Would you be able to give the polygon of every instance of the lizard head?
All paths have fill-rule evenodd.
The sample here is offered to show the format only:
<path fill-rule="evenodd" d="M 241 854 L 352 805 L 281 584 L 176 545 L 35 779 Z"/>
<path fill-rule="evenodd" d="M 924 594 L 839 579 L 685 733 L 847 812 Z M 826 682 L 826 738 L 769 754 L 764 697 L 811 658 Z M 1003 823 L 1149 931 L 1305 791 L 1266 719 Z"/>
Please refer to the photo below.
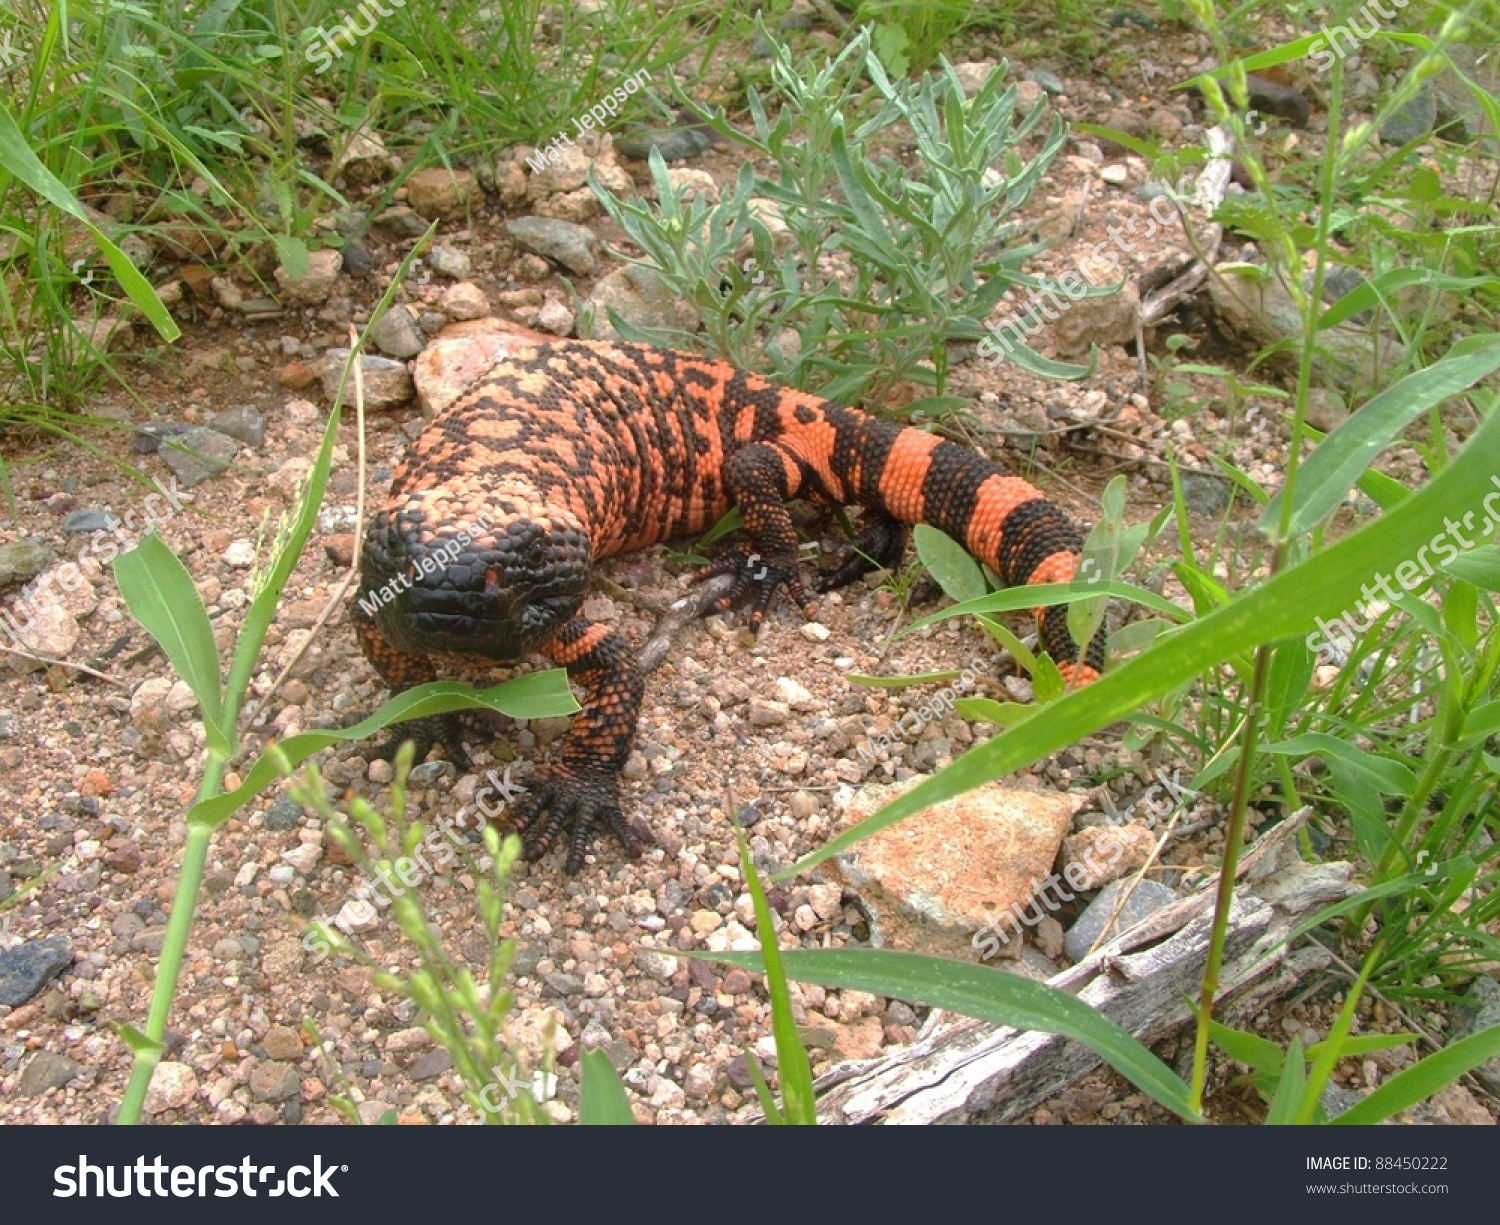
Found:
<path fill-rule="evenodd" d="M 498 662 L 514 661 L 546 644 L 577 611 L 587 592 L 591 559 L 588 532 L 572 513 L 526 500 L 488 498 L 482 508 L 467 514 L 448 505 L 409 506 L 379 515 L 371 522 L 361 561 L 360 607 L 373 615 L 385 639 L 398 650 L 477 657 Z"/>

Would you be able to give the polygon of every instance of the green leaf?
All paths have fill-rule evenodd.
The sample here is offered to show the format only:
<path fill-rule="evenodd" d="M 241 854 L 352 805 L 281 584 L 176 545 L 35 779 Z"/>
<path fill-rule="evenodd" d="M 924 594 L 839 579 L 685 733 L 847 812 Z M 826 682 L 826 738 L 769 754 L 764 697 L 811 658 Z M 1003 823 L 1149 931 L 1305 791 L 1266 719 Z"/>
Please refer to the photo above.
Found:
<path fill-rule="evenodd" d="M 306 243 L 298 238 L 282 234 L 273 234 L 272 238 L 278 252 L 281 263 L 289 278 L 296 280 L 306 277 L 309 267 L 309 253 Z"/>
<path fill-rule="evenodd" d="M 115 560 L 115 576 L 129 611 L 162 648 L 175 670 L 197 698 L 210 744 L 223 754 L 232 751 L 230 738 L 222 724 L 222 697 L 217 646 L 210 620 L 192 578 L 176 554 L 151 530 L 130 550 Z"/>
<path fill-rule="evenodd" d="M 1382 793 L 1390 795 L 1409 795 L 1416 787 L 1416 778 L 1410 769 L 1398 762 L 1377 756 L 1346 741 L 1325 733 L 1305 733 L 1287 741 L 1260 746 L 1262 752 L 1294 757 L 1304 757 L 1315 753 L 1340 760 L 1361 774 Z"/>
<path fill-rule="evenodd" d="M 960 676 L 962 672 L 953 670 L 947 670 L 928 673 L 894 677 L 876 677 L 863 674 L 847 674 L 846 679 L 853 683 L 867 687 L 888 690 L 900 690 L 917 684 L 937 683 L 950 681 Z"/>
<path fill-rule="evenodd" d="M 1328 307 L 1316 323 L 1319 330 L 1337 325 L 1365 311 L 1388 302 L 1391 295 L 1411 285 L 1429 285 L 1433 288 L 1455 292 L 1470 290 L 1483 286 L 1500 288 L 1500 279 L 1491 276 L 1459 277 L 1435 272 L 1428 268 L 1400 267 L 1390 269 L 1372 279 L 1363 282 Z"/>
<path fill-rule="evenodd" d="M 75 219 L 90 232 L 119 284 L 165 340 L 169 342 L 180 338 L 180 330 L 149 282 L 124 253 L 100 230 L 68 189 L 33 153 L 6 105 L 0 103 L 0 167 L 12 174 L 44 200 Z"/>
<path fill-rule="evenodd" d="M 777 1049 L 778 1072 L 783 1098 L 782 1118 L 788 1125 L 816 1125 L 816 1103 L 810 1064 L 796 1024 L 771 912 L 742 828 L 736 821 L 735 829 L 742 871 L 755 908 L 757 931 L 773 1014 L 773 1033 Z"/>
<path fill-rule="evenodd" d="M 1306 1063 L 1300 1039 L 1293 1038 L 1288 1048 L 1279 1084 L 1265 1121 L 1267 1125 L 1290 1125 L 1295 1123 L 1302 1103 L 1306 1086 Z"/>
<path fill-rule="evenodd" d="M 1500 334 L 1471 336 L 1453 346 L 1448 354 L 1428 367 L 1415 371 L 1373 398 L 1330 433 L 1304 462 L 1298 475 L 1288 527 L 1290 537 L 1306 533 L 1335 510 L 1361 475 L 1412 420 L 1500 367 Z M 1276 493 L 1259 521 L 1260 529 L 1274 539 L 1279 538 L 1284 491 Z"/>
<path fill-rule="evenodd" d="M 1391 557 L 1411 556 L 1443 528 L 1444 517 L 1472 508 L 1489 488 L 1494 455 L 1500 452 L 1500 412 L 1486 418 L 1451 463 L 1421 489 L 1380 519 L 1260 584 L 1221 608 L 1162 637 L 1157 646 L 1048 706 L 1046 719 L 1030 719 L 974 747 L 944 769 L 779 874 L 775 879 L 791 877 L 906 817 L 1074 745 L 1117 720 L 1130 718 L 1151 702 L 1202 676 L 1207 670 L 1262 643 L 1308 634 L 1318 615 L 1336 614 L 1359 598 L 1361 584 L 1388 565 Z M 1008 590 L 968 604 L 975 605 L 1017 594 Z M 1040 604 L 1041 586 L 1020 593 Z M 1060 600 L 1072 594 L 1066 585 L 1051 585 Z M 949 616 L 977 610 L 960 605 L 943 612 Z"/>
<path fill-rule="evenodd" d="M 912 530 L 913 541 L 919 558 L 947 595 L 958 602 L 980 598 L 988 593 L 988 588 L 978 563 L 962 546 L 940 530 L 925 524 L 919 524 Z"/>
<path fill-rule="evenodd" d="M 1284 1054 L 1276 1043 L 1251 1033 L 1232 1028 L 1215 1021 L 1210 1021 L 1210 1032 L 1213 1042 L 1229 1057 L 1259 1073 L 1273 1078 L 1280 1076 L 1284 1063 Z"/>
<path fill-rule="evenodd" d="M 1380 1123 L 1403 1110 L 1424 1100 L 1500 1053 L 1500 1024 L 1469 1036 L 1430 1055 L 1386 1081 L 1357 1104 L 1331 1119 L 1331 1123 L 1342 1125 L 1366 1125 Z"/>
<path fill-rule="evenodd" d="M 332 744 L 359 741 L 395 723 L 463 709 L 486 707 L 516 718 L 554 717 L 575 712 L 580 708 L 572 695 L 564 669 L 550 669 L 521 676 L 481 692 L 455 681 L 435 682 L 404 691 L 388 700 L 372 715 L 348 729 L 323 729 L 296 734 L 276 745 L 292 767 Z M 198 801 L 188 812 L 189 822 L 216 826 L 225 820 L 282 774 L 270 753 L 263 753 L 236 790 Z"/>
<path fill-rule="evenodd" d="M 796 980 L 917 1002 L 1006 1026 L 1057 1034 L 1082 1042 L 1149 1096 L 1186 1120 L 1199 1121 L 1190 1104 L 1188 1087 L 1158 1058 L 1126 1030 L 1073 995 L 1050 986 L 975 963 L 907 953 L 867 949 L 789 950 L 781 954 L 788 975 Z M 759 953 L 697 953 L 699 957 L 757 971 L 764 967 Z"/>
<path fill-rule="evenodd" d="M 1485 544 L 1468 551 L 1449 561 L 1443 563 L 1438 567 L 1444 572 L 1485 591 L 1500 592 L 1500 546 Z"/>
<path fill-rule="evenodd" d="M 579 1124 L 590 1126 L 608 1126 L 635 1125 L 635 1119 L 626 1094 L 616 1072 L 607 1055 L 597 1047 L 584 1050 L 581 1058 L 582 1082 L 580 1087 Z"/>
<path fill-rule="evenodd" d="M 1073 122 L 1070 126 L 1073 131 L 1089 134 L 1119 145 L 1144 158 L 1149 162 L 1155 162 L 1160 159 L 1162 150 L 1158 145 L 1106 126 L 1082 122 Z"/>

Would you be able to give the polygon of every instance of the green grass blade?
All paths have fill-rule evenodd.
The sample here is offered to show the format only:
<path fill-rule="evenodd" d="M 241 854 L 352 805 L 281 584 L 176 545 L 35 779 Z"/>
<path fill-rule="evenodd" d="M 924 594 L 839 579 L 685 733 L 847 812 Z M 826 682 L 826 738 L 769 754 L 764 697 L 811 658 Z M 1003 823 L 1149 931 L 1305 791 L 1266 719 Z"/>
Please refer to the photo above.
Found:
<path fill-rule="evenodd" d="M 1331 1119 L 1331 1123 L 1343 1125 L 1366 1125 L 1379 1123 L 1399 1112 L 1428 1098 L 1463 1075 L 1500 1053 L 1500 1025 L 1490 1027 L 1435 1052 L 1391 1078 L 1354 1106 Z"/>
<path fill-rule="evenodd" d="M 555 717 L 578 711 L 564 669 L 550 669 L 524 675 L 482 692 L 455 681 L 435 682 L 404 691 L 388 700 L 372 715 L 348 729 L 322 729 L 293 735 L 275 746 L 292 767 L 335 743 L 359 741 L 395 723 L 478 706 L 487 707 L 515 718 Z M 269 753 L 263 753 L 237 789 L 199 801 L 188 812 L 189 821 L 215 826 L 225 820 L 283 773 Z"/>
<path fill-rule="evenodd" d="M 613 1066 L 604 1052 L 596 1048 L 584 1051 L 581 1059 L 582 1073 L 579 1108 L 579 1123 L 588 1126 L 610 1126 L 635 1125 L 635 1119 L 626 1094 Z"/>
<path fill-rule="evenodd" d="M 786 971 L 793 979 L 841 989 L 853 989 L 926 1004 L 1006 1026 L 1057 1034 L 1082 1042 L 1149 1096 L 1181 1117 L 1196 1121 L 1185 1083 L 1129 1032 L 1073 995 L 1050 986 L 978 964 L 916 954 L 868 949 L 792 950 L 782 954 Z M 764 968 L 760 956 L 753 953 L 698 953 L 700 957 L 756 970 Z"/>
<path fill-rule="evenodd" d="M 161 646 L 169 661 L 197 698 L 211 744 L 222 752 L 232 751 L 222 723 L 222 697 L 217 646 L 209 618 L 192 578 L 175 553 L 152 531 L 142 537 L 136 547 L 121 555 L 115 562 L 115 576 L 130 613 Z"/>

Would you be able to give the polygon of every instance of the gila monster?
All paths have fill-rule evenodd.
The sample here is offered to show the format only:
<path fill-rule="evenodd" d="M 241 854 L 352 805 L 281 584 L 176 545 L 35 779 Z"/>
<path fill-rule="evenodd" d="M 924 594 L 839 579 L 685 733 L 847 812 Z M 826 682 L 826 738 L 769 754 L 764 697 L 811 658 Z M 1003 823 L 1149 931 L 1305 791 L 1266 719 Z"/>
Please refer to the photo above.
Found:
<path fill-rule="evenodd" d="M 571 825 L 566 873 L 580 869 L 592 832 L 607 826 L 634 858 L 644 836 L 621 816 L 618 778 L 633 740 L 644 682 L 621 635 L 580 615 L 594 560 L 704 531 L 738 505 L 748 537 L 703 571 L 737 576 L 719 611 L 749 598 L 751 627 L 759 626 L 779 587 L 810 617 L 815 607 L 799 575 L 797 537 L 784 502 L 796 496 L 866 507 L 865 521 L 848 560 L 821 575 L 815 590 L 833 590 L 871 569 L 898 565 L 911 524 L 926 523 L 946 532 L 1013 585 L 1069 581 L 1078 567 L 1081 534 L 1065 513 L 1027 482 L 1007 475 L 973 449 L 791 389 L 722 362 L 626 343 L 510 341 L 507 356 L 422 430 L 393 479 L 389 500 L 368 526 L 352 615 L 363 653 L 394 692 L 437 679 L 439 666 L 510 662 L 536 651 L 563 667 L 585 694 L 555 767 L 534 776 L 515 813 L 528 860 L 542 857 Z M 1037 610 L 1042 643 L 1072 684 L 1094 680 L 1103 664 L 1102 634 L 1081 652 L 1068 633 L 1066 605 Z M 467 766 L 456 715 L 407 723 L 421 756 L 436 742 Z"/>

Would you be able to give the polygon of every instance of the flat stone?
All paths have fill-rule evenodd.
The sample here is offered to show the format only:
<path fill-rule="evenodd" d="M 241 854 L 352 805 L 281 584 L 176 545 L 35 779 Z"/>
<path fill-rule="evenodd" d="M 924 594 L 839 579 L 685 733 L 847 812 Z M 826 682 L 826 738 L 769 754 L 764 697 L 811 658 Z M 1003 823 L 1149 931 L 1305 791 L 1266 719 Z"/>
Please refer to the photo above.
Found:
<path fill-rule="evenodd" d="M 400 407 L 411 399 L 414 391 L 412 378 L 403 362 L 364 353 L 360 358 L 366 409 L 376 410 Z M 319 363 L 318 373 L 326 397 L 332 401 L 338 391 L 350 350 L 346 348 L 329 349 Z M 345 402 L 352 405 L 355 392 L 352 370 L 344 388 Z"/>
<path fill-rule="evenodd" d="M 396 166 L 395 160 L 385 148 L 379 134 L 365 129 L 357 129 L 340 145 L 334 155 L 330 171 L 333 178 L 351 186 L 363 186 L 389 178 Z"/>
<path fill-rule="evenodd" d="M 440 308 L 449 318 L 460 321 L 470 321 L 489 316 L 490 306 L 489 300 L 479 288 L 470 282 L 464 281 L 450 286 L 444 293 L 440 301 Z"/>
<path fill-rule="evenodd" d="M 419 405 L 424 415 L 429 418 L 446 408 L 497 364 L 507 358 L 511 348 L 521 339 L 499 319 L 485 319 L 453 325 L 445 329 L 422 352 L 416 360 L 414 383 Z"/>
<path fill-rule="evenodd" d="M 44 659 L 67 659 L 81 638 L 81 630 L 74 615 L 60 604 L 48 602 L 23 604 L 16 600 L 6 611 L 6 634 L 13 633 L 17 644 L 41 658 L 18 653 L 7 653 L 4 658 L 11 671 L 24 673 L 45 668 Z"/>
<path fill-rule="evenodd" d="M 1428 84 L 1394 112 L 1382 126 L 1379 133 L 1381 143 L 1387 146 L 1400 146 L 1419 139 L 1432 131 L 1437 121 L 1437 94 Z"/>
<path fill-rule="evenodd" d="M 433 1079 L 452 1067 L 452 1057 L 446 1049 L 437 1046 L 426 1051 L 413 1062 L 408 1073 L 413 1081 L 419 1082 Z"/>
<path fill-rule="evenodd" d="M 343 265 L 343 256 L 339 251 L 330 249 L 308 252 L 308 266 L 302 276 L 292 277 L 284 267 L 275 268 L 275 276 L 283 302 L 293 305 L 319 305 L 326 302 L 336 284 Z"/>
<path fill-rule="evenodd" d="M 305 1050 L 299 1031 L 288 1026 L 276 1025 L 270 1027 L 262 1041 L 262 1045 L 269 1059 L 295 1063 L 303 1057 Z"/>
<path fill-rule="evenodd" d="M 45 570 L 55 559 L 55 554 L 48 548 L 36 540 L 22 539 L 0 546 L 0 589 L 13 584 L 27 582 Z"/>
<path fill-rule="evenodd" d="M 209 427 L 248 446 L 258 449 L 264 445 L 266 432 L 266 417 L 249 406 L 236 406 L 214 414 L 209 420 Z"/>
<path fill-rule="evenodd" d="M 614 138 L 614 149 L 626 157 L 643 161 L 648 159 L 653 148 L 668 163 L 694 157 L 706 151 L 714 141 L 707 132 L 695 127 L 656 129 Z"/>
<path fill-rule="evenodd" d="M 1067 933 L 1064 947 L 1068 958 L 1075 962 L 1081 961 L 1105 932 L 1105 925 L 1113 911 L 1122 891 L 1130 887 L 1130 881 L 1116 879 L 1099 893 Z M 1109 939 L 1134 926 L 1177 899 L 1177 893 L 1165 885 L 1149 880 L 1142 880 L 1134 886 L 1108 933 Z"/>
<path fill-rule="evenodd" d="M 268 1102 L 283 1101 L 297 1096 L 300 1090 L 300 1079 L 295 1067 L 286 1062 L 270 1061 L 258 1065 L 251 1072 L 249 1084 L 252 1095 L 259 1101 Z"/>
<path fill-rule="evenodd" d="M 1083 798 L 991 782 L 893 825 L 835 857 L 832 873 L 861 898 L 871 917 L 873 945 L 936 953 L 973 961 L 993 915 L 1027 903 L 1044 881 Z M 857 824 L 923 780 L 900 786 L 868 786 L 857 794 L 844 816 L 845 825 Z"/>
<path fill-rule="evenodd" d="M 228 435 L 207 427 L 192 427 L 177 437 L 163 441 L 159 454 L 183 486 L 191 488 L 203 483 L 228 468 L 239 448 L 239 443 Z"/>
<path fill-rule="evenodd" d="M 422 216 L 431 219 L 461 216 L 476 203 L 479 197 L 479 184 L 473 173 L 467 170 L 436 167 L 415 172 L 406 181 L 407 199 L 412 208 Z"/>
<path fill-rule="evenodd" d="M 680 301 L 653 270 L 628 265 L 598 280 L 588 300 L 588 305 L 592 312 L 592 337 L 602 340 L 618 340 L 622 338 L 608 316 L 611 309 L 626 323 L 636 327 L 698 331 L 699 323 L 697 312 L 690 304 Z"/>
<path fill-rule="evenodd" d="M 100 531 L 110 531 L 121 522 L 118 517 L 106 510 L 84 509 L 75 511 L 69 514 L 63 524 L 63 530 L 72 533 L 90 533 Z"/>
<path fill-rule="evenodd" d="M 456 280 L 463 280 L 471 274 L 472 262 L 467 254 L 457 249 L 443 245 L 434 245 L 425 258 L 426 264 L 437 274 Z"/>
<path fill-rule="evenodd" d="M 16 1091 L 20 1097 L 35 1097 L 54 1089 L 63 1088 L 84 1069 L 83 1065 L 64 1055 L 55 1052 L 41 1051 L 31 1058 L 21 1072 Z"/>
<path fill-rule="evenodd" d="M 1066 883 L 1071 890 L 1090 892 L 1143 866 L 1155 846 L 1156 836 L 1148 827 L 1133 824 L 1088 827 L 1065 839 L 1062 850 L 1063 871 Z"/>
<path fill-rule="evenodd" d="M 506 230 L 515 241 L 526 249 L 560 264 L 577 275 L 592 275 L 597 265 L 598 240 L 591 230 L 573 223 L 552 218 L 531 216 L 516 219 L 506 222 Z"/>

